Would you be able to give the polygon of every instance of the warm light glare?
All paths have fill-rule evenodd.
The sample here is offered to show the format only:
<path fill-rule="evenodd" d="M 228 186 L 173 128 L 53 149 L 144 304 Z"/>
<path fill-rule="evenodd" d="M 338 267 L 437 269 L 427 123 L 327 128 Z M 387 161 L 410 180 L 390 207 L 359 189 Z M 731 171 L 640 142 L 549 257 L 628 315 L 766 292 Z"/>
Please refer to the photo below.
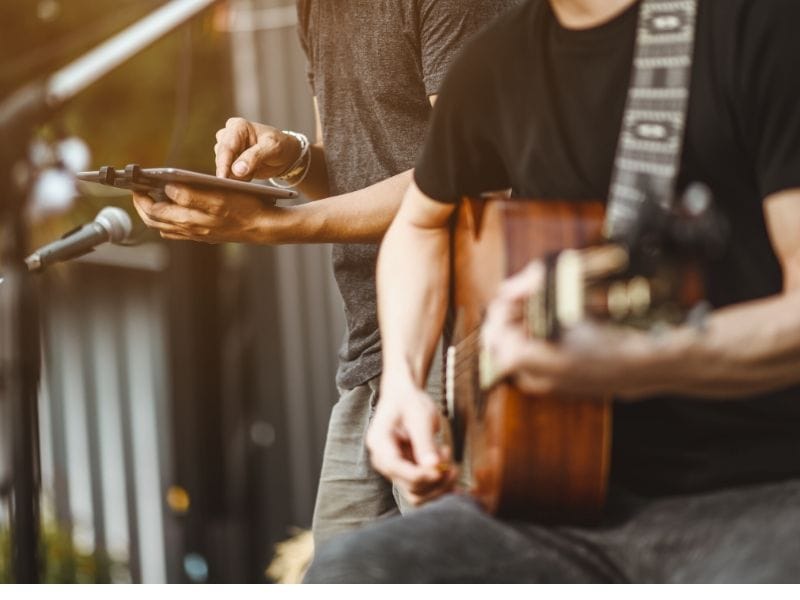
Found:
<path fill-rule="evenodd" d="M 171 510 L 176 513 L 181 514 L 187 513 L 191 505 L 191 499 L 189 494 L 183 487 L 177 486 L 172 486 L 168 489 L 166 497 L 167 503 Z"/>

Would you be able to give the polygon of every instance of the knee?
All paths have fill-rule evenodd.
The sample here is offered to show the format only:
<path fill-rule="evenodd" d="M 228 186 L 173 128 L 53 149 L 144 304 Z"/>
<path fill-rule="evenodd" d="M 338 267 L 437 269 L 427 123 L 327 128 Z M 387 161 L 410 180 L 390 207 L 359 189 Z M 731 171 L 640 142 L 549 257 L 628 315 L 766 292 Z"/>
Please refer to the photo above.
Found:
<path fill-rule="evenodd" d="M 314 558 L 304 579 L 304 583 L 396 583 L 402 580 L 401 566 L 403 561 L 398 559 L 396 551 L 379 537 L 370 535 L 368 531 L 359 531 L 338 536 L 321 546 L 315 554 Z"/>
<path fill-rule="evenodd" d="M 362 529 L 335 537 L 319 548 L 305 579 L 309 583 L 422 583 L 474 581 L 475 573 L 441 557 L 459 556 L 468 549 L 474 539 L 474 532 L 482 528 L 491 519 L 482 513 L 473 501 L 457 496 L 448 496 L 404 517 L 396 517 L 378 521 Z"/>

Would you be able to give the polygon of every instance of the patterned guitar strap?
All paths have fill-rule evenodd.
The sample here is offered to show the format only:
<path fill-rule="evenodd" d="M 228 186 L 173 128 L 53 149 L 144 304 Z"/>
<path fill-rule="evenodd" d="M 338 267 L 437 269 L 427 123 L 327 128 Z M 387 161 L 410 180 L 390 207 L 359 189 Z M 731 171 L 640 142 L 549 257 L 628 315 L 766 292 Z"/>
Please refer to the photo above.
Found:
<path fill-rule="evenodd" d="M 606 214 L 605 233 L 608 238 L 618 238 L 628 232 L 634 225 L 642 207 L 648 201 L 655 201 L 666 209 L 672 206 L 683 144 L 693 62 L 697 0 L 641 0 L 633 69 L 614 166 Z"/>

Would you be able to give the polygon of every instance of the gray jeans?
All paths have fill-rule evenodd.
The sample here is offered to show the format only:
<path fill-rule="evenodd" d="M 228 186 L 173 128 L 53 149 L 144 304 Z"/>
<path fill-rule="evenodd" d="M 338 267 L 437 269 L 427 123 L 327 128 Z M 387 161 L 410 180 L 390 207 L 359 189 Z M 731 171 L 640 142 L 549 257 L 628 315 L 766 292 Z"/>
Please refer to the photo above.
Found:
<path fill-rule="evenodd" d="M 365 436 L 379 399 L 379 377 L 351 390 L 341 390 L 340 399 L 333 408 L 329 425 L 312 526 L 315 547 L 319 547 L 333 536 L 358 528 L 377 519 L 401 514 L 407 514 L 412 508 L 392 485 L 372 468 L 365 445 Z M 441 341 L 433 358 L 425 390 L 440 407 L 443 403 Z"/>
<path fill-rule="evenodd" d="M 363 582 L 394 583 L 410 582 L 567 583 L 636 582 L 646 583 L 667 582 L 673 583 L 800 582 L 800 479 L 706 493 L 648 500 L 619 492 L 612 496 L 605 522 L 595 527 L 547 527 L 528 523 L 499 521 L 485 514 L 467 497 L 450 495 L 401 519 L 392 519 L 335 539 L 320 550 L 305 579 L 311 583 Z"/>
<path fill-rule="evenodd" d="M 343 392 L 333 409 L 330 419 L 312 525 L 315 547 L 319 547 L 335 535 L 358 528 L 367 523 L 379 518 L 398 514 L 402 502 L 399 493 L 394 490 L 392 484 L 375 471 L 372 467 L 364 443 L 365 436 L 379 397 L 379 379 L 376 378 L 361 386 Z"/>

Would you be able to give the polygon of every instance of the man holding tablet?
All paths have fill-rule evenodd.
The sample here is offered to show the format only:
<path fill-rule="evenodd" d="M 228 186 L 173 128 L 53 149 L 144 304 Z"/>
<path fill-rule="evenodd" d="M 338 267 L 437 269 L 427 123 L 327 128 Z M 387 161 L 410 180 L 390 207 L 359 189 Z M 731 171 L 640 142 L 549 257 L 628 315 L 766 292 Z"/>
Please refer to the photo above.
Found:
<path fill-rule="evenodd" d="M 304 135 L 233 118 L 217 133 L 216 156 L 217 176 L 239 179 L 272 178 L 277 185 L 294 187 L 315 202 L 293 207 L 271 207 L 251 197 L 206 193 L 179 186 L 168 186 L 166 192 L 173 203 L 155 203 L 147 196 L 135 195 L 135 206 L 145 222 L 169 239 L 266 244 L 301 243 L 334 243 L 333 266 L 344 301 L 348 332 L 341 349 L 337 384 L 342 394 L 332 413 L 314 519 L 315 542 L 319 544 L 334 535 L 397 509 L 391 485 L 372 469 L 362 440 L 378 398 L 378 382 L 381 371 L 381 346 L 376 313 L 375 272 L 378 245 L 393 218 L 411 178 L 411 170 L 426 132 L 431 106 L 449 64 L 468 39 L 517 0 L 299 0 L 298 7 L 301 40 L 306 53 L 317 115 L 317 141 L 310 144 Z"/>

